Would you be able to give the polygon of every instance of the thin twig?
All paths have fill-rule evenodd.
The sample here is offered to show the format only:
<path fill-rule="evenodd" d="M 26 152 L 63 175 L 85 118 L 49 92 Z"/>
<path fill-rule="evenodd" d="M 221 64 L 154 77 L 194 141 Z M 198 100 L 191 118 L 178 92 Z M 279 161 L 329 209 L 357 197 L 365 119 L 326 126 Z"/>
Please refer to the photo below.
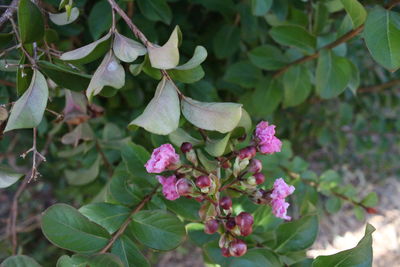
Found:
<path fill-rule="evenodd" d="M 159 187 L 159 185 L 157 185 L 152 191 L 151 193 L 150 193 L 142 199 L 140 203 L 132 211 L 116 233 L 115 233 L 109 241 L 107 245 L 99 252 L 101 253 L 105 253 L 111 248 L 114 243 L 124 232 L 132 220 L 132 216 L 141 210 L 147 202 L 149 202 L 156 193 Z"/>
<path fill-rule="evenodd" d="M 16 87 L 16 84 L 12 82 L 4 80 L 0 80 L 0 84 L 7 86 L 14 87 Z"/>
<path fill-rule="evenodd" d="M 1 15 L 0 20 L 0 29 L 4 23 L 10 18 L 11 18 L 14 12 L 16 11 L 19 0 L 13 0 L 9 6 L 3 14 Z"/>
<path fill-rule="evenodd" d="M 396 79 L 388 82 L 377 85 L 369 86 L 370 87 L 359 88 L 357 91 L 357 93 L 366 93 L 373 92 L 388 88 L 392 87 L 396 85 L 400 84 L 400 79 Z"/>
<path fill-rule="evenodd" d="M 33 66 L 36 66 L 36 62 L 34 58 L 27 52 L 25 48 L 22 44 L 21 38 L 20 38 L 16 24 L 12 18 L 11 16 L 9 19 L 12 25 L 14 33 L 18 41 L 21 45 L 20 47 L 22 51 L 28 59 Z"/>

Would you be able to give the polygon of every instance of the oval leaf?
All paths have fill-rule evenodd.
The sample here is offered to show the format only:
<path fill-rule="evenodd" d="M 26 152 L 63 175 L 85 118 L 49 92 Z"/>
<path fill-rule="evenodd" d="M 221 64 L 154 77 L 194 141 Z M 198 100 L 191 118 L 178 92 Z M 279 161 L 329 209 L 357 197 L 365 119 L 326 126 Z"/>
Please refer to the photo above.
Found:
<path fill-rule="evenodd" d="M 113 50 L 116 57 L 122 61 L 127 62 L 132 62 L 137 59 L 138 56 L 141 56 L 146 54 L 147 52 L 146 48 L 141 44 L 120 34 L 117 32 L 115 32 L 114 37 Z"/>
<path fill-rule="evenodd" d="M 65 204 L 55 204 L 47 209 L 43 214 L 41 224 L 42 230 L 47 239 L 57 246 L 71 251 L 85 253 L 93 253 L 103 248 L 108 242 L 110 236 L 106 230 L 97 224 L 91 222 L 74 208 Z"/>
<path fill-rule="evenodd" d="M 1 264 L 2 267 L 41 267 L 41 265 L 37 263 L 34 259 L 25 255 L 18 255 L 14 256 L 11 256 L 5 259 Z"/>
<path fill-rule="evenodd" d="M 361 3 L 357 0 L 341 0 L 342 3 L 346 11 L 349 15 L 353 23 L 353 28 L 357 28 L 365 22 L 367 15 L 367 13 L 365 9 Z"/>
<path fill-rule="evenodd" d="M 84 185 L 89 183 L 95 180 L 99 174 L 100 168 L 100 163 L 101 159 L 99 155 L 97 158 L 90 168 L 86 169 L 81 169 L 67 170 L 69 169 L 64 170 L 64 173 L 67 180 L 70 185 Z"/>
<path fill-rule="evenodd" d="M 153 46 L 148 48 L 149 57 L 152 68 L 163 69 L 170 69 L 176 67 L 179 63 L 179 55 L 178 44 L 179 40 L 178 35 L 179 28 L 180 27 L 176 26 L 169 39 L 163 46 L 159 47 Z"/>
<path fill-rule="evenodd" d="M 164 211 L 160 210 L 148 210 L 144 211 L 140 211 L 133 216 L 133 220 L 127 229 L 135 236 L 135 238 L 148 247 L 159 250 L 171 250 L 177 247 L 184 240 L 186 233 L 184 226 L 180 220 L 175 216 Z"/>
<path fill-rule="evenodd" d="M 148 131 L 157 134 L 161 135 L 165 135 L 169 134 L 178 128 L 179 121 L 180 115 L 179 100 L 178 95 L 174 86 L 171 81 L 168 80 L 164 77 L 158 85 L 154 96 L 145 109 L 143 113 L 129 124 L 129 127 L 136 126 L 142 127 Z"/>
<path fill-rule="evenodd" d="M 285 73 L 283 78 L 284 92 L 284 101 L 283 103 L 285 107 L 290 107 L 298 105 L 305 101 L 309 95 L 311 91 L 312 87 L 310 74 L 307 68 L 301 65 L 299 65 L 291 68 Z"/>
<path fill-rule="evenodd" d="M 269 33 L 274 40 L 278 43 L 282 45 L 292 46 L 306 51 L 312 53 L 316 46 L 316 38 L 301 26 L 293 25 L 281 25 L 272 28 Z"/>
<path fill-rule="evenodd" d="M 91 102 L 92 97 L 100 93 L 105 86 L 110 86 L 114 88 L 119 89 L 124 86 L 125 82 L 125 73 L 124 69 L 117 59 L 111 50 L 104 58 L 100 65 L 95 72 L 90 82 L 86 92 L 87 97 Z"/>
<path fill-rule="evenodd" d="M 29 87 L 21 97 L 17 100 L 13 106 L 5 131 L 6 132 L 14 129 L 31 128 L 38 126 L 41 121 L 47 104 L 48 96 L 48 88 L 47 83 L 45 78 L 38 70 L 34 69 L 32 80 Z"/>
<path fill-rule="evenodd" d="M 108 49 L 110 45 L 111 39 L 110 41 L 111 33 L 109 32 L 103 37 L 98 40 L 87 45 L 71 51 L 63 53 L 60 57 L 61 60 L 78 63 L 83 64 L 93 61 L 98 58 L 105 53 Z"/>
<path fill-rule="evenodd" d="M 277 70 L 283 67 L 289 62 L 287 58 L 282 53 L 279 49 L 273 46 L 269 45 L 264 45 L 255 48 L 250 51 L 249 56 L 250 61 L 256 66 L 262 69 L 267 70 Z"/>
<path fill-rule="evenodd" d="M 188 97 L 184 97 L 182 100 L 182 112 L 186 119 L 193 124 L 198 127 L 202 129 L 216 131 L 223 133 L 226 133 L 234 129 L 238 124 L 241 118 L 242 112 L 241 104 L 233 103 L 204 102 L 197 101 Z"/>
<path fill-rule="evenodd" d="M 202 46 L 196 46 L 194 53 L 194 54 L 191 59 L 186 62 L 185 64 L 175 67 L 175 69 L 180 70 L 187 70 L 192 69 L 198 66 L 203 62 L 204 62 L 207 57 L 207 50 Z"/>
<path fill-rule="evenodd" d="M 113 246 L 111 250 L 112 253 L 118 256 L 122 260 L 126 267 L 133 267 L 137 266 L 144 267 L 149 267 L 150 265 L 146 258 L 144 256 L 137 247 L 135 243 L 130 239 L 126 236 L 125 237 L 124 235 L 119 238 L 116 241 Z"/>
<path fill-rule="evenodd" d="M 37 6 L 30 0 L 20 0 L 18 10 L 18 24 L 21 41 L 24 43 L 32 43 L 38 41 L 42 39 L 44 35 L 44 23 L 43 19 L 42 14 Z"/>
<path fill-rule="evenodd" d="M 364 38 L 367 46 L 374 60 L 386 68 L 393 71 L 400 67 L 400 15 L 395 12 L 387 10 L 377 6 L 369 13 L 365 23 Z"/>
<path fill-rule="evenodd" d="M 69 24 L 76 20 L 79 16 L 79 9 L 75 7 L 73 7 L 70 11 L 69 15 L 68 12 L 58 13 L 59 14 L 51 13 L 49 11 L 49 17 L 52 22 L 57 25 L 61 25 L 60 26 Z"/>

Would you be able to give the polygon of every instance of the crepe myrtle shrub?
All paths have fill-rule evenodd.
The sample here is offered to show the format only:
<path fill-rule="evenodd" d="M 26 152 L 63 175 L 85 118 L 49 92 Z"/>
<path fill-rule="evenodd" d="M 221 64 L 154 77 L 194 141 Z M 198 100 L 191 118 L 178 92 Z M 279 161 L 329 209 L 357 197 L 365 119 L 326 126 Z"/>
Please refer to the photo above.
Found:
<path fill-rule="evenodd" d="M 367 224 L 364 236 L 354 248 L 330 256 L 307 257 L 306 251 L 317 238 L 319 218 L 327 212 L 336 213 L 345 204 L 352 208 L 356 217 L 362 221 L 366 214 L 376 213 L 377 195 L 373 192 L 358 197 L 356 187 L 343 183 L 340 173 L 329 169 L 317 175 L 305 160 L 293 153 L 291 142 L 282 137 L 312 136 L 312 131 L 297 131 L 309 122 L 300 117 L 314 102 L 353 97 L 368 90 L 358 90 L 363 80 L 376 80 L 391 77 L 378 66 L 394 71 L 400 66 L 399 51 L 400 46 L 397 1 L 362 3 L 356 0 L 301 1 L 268 0 L 224 1 L 175 0 L 99 1 L 11 0 L 1 6 L 0 25 L 0 66 L 2 78 L 0 115 L 0 136 L 8 163 L 0 165 L 0 188 L 10 187 L 14 193 L 5 227 L 2 266 L 150 266 L 161 252 L 175 249 L 186 240 L 202 248 L 205 264 L 226 266 L 371 266 L 373 226 Z M 363 50 L 371 55 L 376 73 L 350 60 L 345 52 Z M 18 160 L 10 156 L 15 148 L 30 147 Z M 23 194 L 29 190 L 45 197 L 43 203 L 32 194 Z M 27 203 L 39 205 L 22 209 L 22 194 Z M 27 229 L 36 229 L 39 224 L 42 233 L 26 234 Z M 31 161 L 28 172 L 19 165 Z M 21 216 L 33 216 L 20 223 Z M 293 143 L 294 148 L 303 144 Z"/>

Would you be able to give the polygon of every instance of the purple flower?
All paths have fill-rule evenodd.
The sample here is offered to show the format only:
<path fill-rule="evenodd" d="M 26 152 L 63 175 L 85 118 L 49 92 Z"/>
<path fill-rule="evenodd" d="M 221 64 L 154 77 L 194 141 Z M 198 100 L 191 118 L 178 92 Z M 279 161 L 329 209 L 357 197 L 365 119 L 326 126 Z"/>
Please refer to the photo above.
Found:
<path fill-rule="evenodd" d="M 269 125 L 267 121 L 262 121 L 256 126 L 255 135 L 255 140 L 258 145 L 258 150 L 263 154 L 270 154 L 281 151 L 282 142 L 276 137 L 275 136 L 275 125 Z"/>
<path fill-rule="evenodd" d="M 274 199 L 271 201 L 272 211 L 275 216 L 279 218 L 281 218 L 285 220 L 290 220 L 291 218 L 291 217 L 287 215 L 287 208 L 288 208 L 290 204 L 284 201 L 286 200 L 282 198 L 277 198 L 279 199 Z"/>
<path fill-rule="evenodd" d="M 281 178 L 277 179 L 276 179 L 274 183 L 273 190 L 270 196 L 273 199 L 283 199 L 285 198 L 294 192 L 295 188 L 294 186 L 286 184 L 286 182 Z"/>
<path fill-rule="evenodd" d="M 147 172 L 152 173 L 160 173 L 164 171 L 169 169 L 173 169 L 175 165 L 179 164 L 179 156 L 180 155 L 176 154 L 175 150 L 171 144 L 164 144 L 159 147 L 153 150 L 152 154 L 150 158 L 145 165 Z"/>
<path fill-rule="evenodd" d="M 179 198 L 180 196 L 178 192 L 177 193 L 176 184 L 177 180 L 175 176 L 175 175 L 170 176 L 166 178 L 167 177 L 160 176 L 158 175 L 157 177 L 158 181 L 162 184 L 163 188 L 162 187 L 162 192 L 167 200 L 175 200 Z"/>

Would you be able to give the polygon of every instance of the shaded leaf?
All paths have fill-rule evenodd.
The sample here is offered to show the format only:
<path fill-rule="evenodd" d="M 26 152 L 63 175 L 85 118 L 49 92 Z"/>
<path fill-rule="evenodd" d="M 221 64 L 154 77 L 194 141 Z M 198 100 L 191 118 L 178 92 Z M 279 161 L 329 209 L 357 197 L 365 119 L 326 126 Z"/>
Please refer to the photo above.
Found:
<path fill-rule="evenodd" d="M 279 25 L 281 26 L 276 26 L 271 29 L 269 33 L 273 39 L 277 42 L 282 45 L 292 46 L 303 50 L 309 53 L 313 52 L 316 46 L 316 38 L 302 27 L 295 25 Z"/>
<path fill-rule="evenodd" d="M 5 259 L 1 264 L 2 267 L 41 267 L 41 265 L 37 263 L 34 259 L 25 255 L 14 255 L 16 256 L 11 256 Z"/>
<path fill-rule="evenodd" d="M 200 208 L 200 203 L 193 199 L 189 199 L 184 197 L 180 197 L 180 198 L 173 201 L 168 200 L 164 198 L 163 201 L 166 205 L 168 209 L 179 216 L 191 221 L 199 221 L 200 219 L 199 214 L 198 216 L 198 211 Z"/>
<path fill-rule="evenodd" d="M 252 63 L 256 66 L 262 69 L 267 70 L 277 70 L 285 66 L 289 61 L 282 53 L 279 49 L 273 46 L 269 45 L 263 45 L 252 49 L 249 53 L 249 58 Z"/>
<path fill-rule="evenodd" d="M 108 242 L 110 236 L 106 230 L 97 224 L 91 222 L 74 208 L 65 204 L 55 204 L 47 209 L 43 214 L 41 222 L 42 230 L 47 239 L 57 246 L 71 251 L 85 253 L 91 253 L 101 250 Z"/>
<path fill-rule="evenodd" d="M 10 186 L 19 180 L 23 175 L 24 174 L 18 173 L 16 172 L 9 168 L 10 167 L 0 165 L 0 188 L 5 188 Z"/>
<path fill-rule="evenodd" d="M 294 66 L 289 69 L 284 75 L 283 79 L 284 91 L 284 100 L 283 105 L 286 107 L 290 107 L 298 105 L 305 101 L 309 95 L 311 91 L 312 87 L 311 82 L 311 78 L 308 69 L 302 65 L 297 65 L 299 66 Z"/>
<path fill-rule="evenodd" d="M 100 166 L 101 158 L 99 155 L 97 158 L 91 166 L 87 169 L 77 169 L 71 170 L 65 169 L 64 172 L 66 178 L 69 184 L 78 186 L 87 184 L 95 180 L 99 174 L 100 169 L 99 171 Z"/>
<path fill-rule="evenodd" d="M 170 8 L 165 0 L 138 0 L 138 5 L 141 12 L 147 19 L 154 21 L 161 21 L 169 25 L 172 19 L 172 12 Z"/>
<path fill-rule="evenodd" d="M 111 250 L 112 253 L 118 256 L 123 262 L 125 266 L 126 267 L 133 267 L 137 266 L 144 267 L 149 267 L 150 265 L 146 258 L 144 256 L 137 247 L 135 243 L 130 239 L 126 236 L 124 235 L 119 238 L 116 241 L 113 246 Z"/>
<path fill-rule="evenodd" d="M 227 148 L 229 140 L 230 140 L 231 133 L 228 133 L 226 136 L 221 139 L 215 140 L 207 140 L 205 149 L 211 156 L 218 157 L 224 155 L 228 148 Z"/>
<path fill-rule="evenodd" d="M 102 0 L 98 1 L 97 1 L 91 9 L 90 12 L 88 19 L 88 27 L 93 39 L 97 39 L 105 32 L 110 29 L 110 28 L 112 24 L 112 18 L 111 7 L 107 0 Z"/>
<path fill-rule="evenodd" d="M 19 33 L 22 43 L 32 43 L 38 41 L 42 39 L 44 35 L 44 21 L 41 13 L 38 7 L 30 0 L 20 0 L 18 8 L 18 21 Z"/>
<path fill-rule="evenodd" d="M 174 69 L 169 70 L 168 72 L 172 80 L 174 80 L 185 83 L 192 83 L 196 82 L 200 80 L 204 77 L 204 72 L 202 67 L 200 66 L 194 67 L 196 68 L 186 70 Z"/>
<path fill-rule="evenodd" d="M 272 5 L 273 1 L 271 0 L 251 0 L 251 6 L 252 14 L 256 16 L 263 16 L 268 12 Z"/>
<path fill-rule="evenodd" d="M 214 37 L 213 44 L 213 49 L 216 56 L 218 59 L 226 58 L 232 55 L 238 50 L 240 41 L 240 30 L 236 27 L 232 25 L 223 25 L 221 29 L 218 31 Z"/>
<path fill-rule="evenodd" d="M 237 84 L 246 88 L 251 88 L 255 86 L 261 78 L 262 76 L 261 70 L 253 65 L 248 61 L 240 61 L 229 66 L 225 74 L 224 79 L 225 80 L 229 82 Z"/>
<path fill-rule="evenodd" d="M 128 127 L 133 128 L 136 126 L 142 127 L 148 131 L 157 134 L 162 135 L 166 135 L 172 132 L 178 128 L 179 121 L 180 115 L 179 100 L 178 95 L 174 86 L 172 82 L 168 80 L 164 77 L 160 82 L 157 87 L 155 94 L 153 98 L 148 104 L 142 114 L 131 122 Z"/>
<path fill-rule="evenodd" d="M 184 142 L 188 142 L 192 144 L 194 146 L 201 144 L 203 141 L 195 138 L 193 137 L 188 133 L 184 130 L 180 128 L 177 129 L 168 135 L 168 136 L 170 140 L 175 146 L 180 147 Z"/>
<path fill-rule="evenodd" d="M 47 104 L 48 96 L 48 88 L 46 80 L 42 74 L 38 70 L 34 69 L 32 80 L 29 87 L 25 92 L 14 104 L 6 127 L 5 132 L 15 129 L 28 128 L 33 128 L 39 125 L 41 121 Z"/>

